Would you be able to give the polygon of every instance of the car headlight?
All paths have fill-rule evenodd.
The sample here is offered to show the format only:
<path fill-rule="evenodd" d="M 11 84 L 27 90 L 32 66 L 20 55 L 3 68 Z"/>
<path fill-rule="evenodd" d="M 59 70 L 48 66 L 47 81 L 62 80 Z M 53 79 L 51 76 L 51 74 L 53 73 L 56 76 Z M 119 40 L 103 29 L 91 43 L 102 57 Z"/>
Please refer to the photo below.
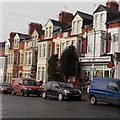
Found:
<path fill-rule="evenodd" d="M 7 88 L 1 88 L 1 90 L 7 90 Z"/>
<path fill-rule="evenodd" d="M 83 93 L 79 90 L 78 90 L 80 94 Z"/>
<path fill-rule="evenodd" d="M 28 90 L 33 90 L 30 88 L 28 88 Z"/>
<path fill-rule="evenodd" d="M 65 93 L 70 93 L 70 91 L 68 90 L 64 90 Z"/>

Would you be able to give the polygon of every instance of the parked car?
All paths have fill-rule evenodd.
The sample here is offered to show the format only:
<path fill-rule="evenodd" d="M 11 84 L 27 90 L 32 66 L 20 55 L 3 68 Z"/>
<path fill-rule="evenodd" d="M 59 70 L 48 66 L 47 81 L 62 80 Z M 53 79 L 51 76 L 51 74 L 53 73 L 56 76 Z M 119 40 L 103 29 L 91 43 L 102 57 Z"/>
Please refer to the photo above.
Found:
<path fill-rule="evenodd" d="M 100 77 L 95 77 L 91 82 L 89 91 L 89 95 L 90 103 L 93 105 L 98 103 L 99 102 L 103 102 L 107 103 L 112 104 L 120 105 L 120 81 L 119 79 L 103 77 L 102 79 L 102 77 L 98 78 Z"/>
<path fill-rule="evenodd" d="M 51 81 L 47 82 L 47 83 L 43 85 L 42 96 L 43 100 L 44 99 L 48 97 L 52 97 L 56 98 L 60 101 L 65 99 L 76 98 L 79 100 L 83 99 L 82 98 L 82 94 L 80 90 L 73 87 L 73 85 L 67 83 L 56 81 Z"/>
<path fill-rule="evenodd" d="M 12 93 L 13 95 L 20 94 L 23 96 L 30 96 L 30 94 L 37 94 L 35 95 L 40 96 L 41 95 L 42 87 L 37 85 L 35 80 L 28 78 L 14 78 L 12 83 L 13 89 Z"/>
<path fill-rule="evenodd" d="M 12 85 L 9 83 L 0 83 L 0 93 L 9 94 L 13 93 L 12 92 Z"/>

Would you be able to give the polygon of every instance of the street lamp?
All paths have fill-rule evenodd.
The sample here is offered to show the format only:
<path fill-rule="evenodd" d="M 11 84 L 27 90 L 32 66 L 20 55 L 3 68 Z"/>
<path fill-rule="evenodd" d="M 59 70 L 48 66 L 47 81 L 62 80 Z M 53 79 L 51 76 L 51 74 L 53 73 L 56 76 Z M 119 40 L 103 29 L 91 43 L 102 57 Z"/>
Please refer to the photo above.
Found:
<path fill-rule="evenodd" d="M 95 45 L 96 33 L 95 29 L 93 28 L 94 33 L 93 36 L 94 34 L 93 39 L 93 56 L 92 69 L 92 74 L 91 81 L 94 77 L 95 69 Z"/>

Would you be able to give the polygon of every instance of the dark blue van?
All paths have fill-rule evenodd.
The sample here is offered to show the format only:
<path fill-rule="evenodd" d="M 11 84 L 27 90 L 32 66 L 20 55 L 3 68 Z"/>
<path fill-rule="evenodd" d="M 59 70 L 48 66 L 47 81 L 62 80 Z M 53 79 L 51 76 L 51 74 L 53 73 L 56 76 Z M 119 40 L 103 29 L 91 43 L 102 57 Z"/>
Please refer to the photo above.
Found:
<path fill-rule="evenodd" d="M 89 95 L 90 103 L 93 105 L 98 103 L 96 102 L 103 102 L 107 103 L 112 104 L 120 105 L 120 80 L 118 79 L 113 78 L 101 77 L 95 77 L 91 82 L 89 90 Z"/>

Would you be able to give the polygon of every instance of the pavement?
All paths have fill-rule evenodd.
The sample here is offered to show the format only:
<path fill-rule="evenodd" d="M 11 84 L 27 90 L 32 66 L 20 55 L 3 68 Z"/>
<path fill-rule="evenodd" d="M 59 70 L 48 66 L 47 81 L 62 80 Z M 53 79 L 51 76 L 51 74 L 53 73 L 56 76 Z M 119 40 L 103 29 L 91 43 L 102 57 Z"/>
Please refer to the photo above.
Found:
<path fill-rule="evenodd" d="M 89 101 L 88 93 L 83 93 L 83 100 Z"/>

